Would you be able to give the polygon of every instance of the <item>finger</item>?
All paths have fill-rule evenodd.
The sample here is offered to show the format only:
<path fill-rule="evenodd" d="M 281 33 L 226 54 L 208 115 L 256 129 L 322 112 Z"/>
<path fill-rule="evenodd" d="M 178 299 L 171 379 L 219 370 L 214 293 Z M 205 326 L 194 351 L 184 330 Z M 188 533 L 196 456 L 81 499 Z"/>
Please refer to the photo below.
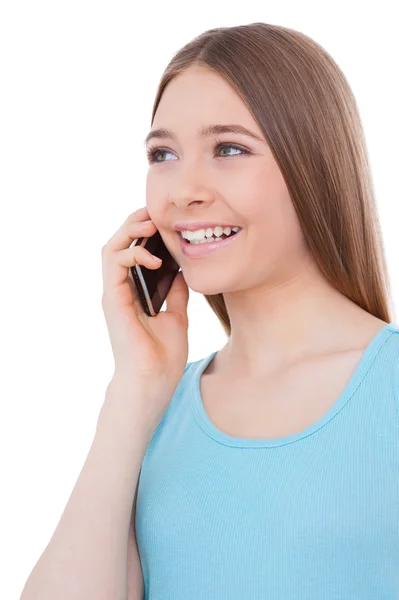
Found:
<path fill-rule="evenodd" d="M 117 233 L 123 228 L 133 222 L 143 222 L 151 218 L 149 214 L 146 206 L 144 206 L 135 211 L 129 215 L 128 216 L 115 233 Z M 111 240 L 115 236 L 113 236 L 109 239 Z"/>
<path fill-rule="evenodd" d="M 130 224 L 134 222 L 144 222 L 150 219 L 150 214 L 149 216 L 148 210 L 146 206 L 144 206 L 135 211 L 128 215 L 128 217 L 123 221 L 121 225 L 115 233 L 118 233 L 122 229 Z M 112 240 L 114 236 L 109 239 Z"/>
<path fill-rule="evenodd" d="M 137 220 L 146 220 L 150 218 L 150 216 L 148 212 L 147 206 L 143 206 L 133 212 L 127 217 L 122 225 L 127 224 L 130 222 Z"/>
<path fill-rule="evenodd" d="M 189 290 L 184 278 L 182 271 L 179 271 L 174 280 L 168 294 L 166 298 L 166 311 L 171 312 L 177 314 L 181 314 L 185 318 L 187 318 L 187 309 L 189 297 Z"/>
<path fill-rule="evenodd" d="M 116 252 L 110 252 L 103 261 L 103 274 L 104 292 L 125 283 L 128 276 L 130 268 L 136 264 L 142 265 L 150 269 L 155 269 L 160 267 L 162 263 L 154 260 L 154 256 L 145 248 L 141 246 L 135 246 Z"/>
<path fill-rule="evenodd" d="M 145 220 L 150 218 L 150 217 L 147 206 L 144 206 L 140 208 L 133 212 L 126 218 L 125 223 L 128 223 L 132 221 L 137 220 L 143 219 Z"/>
<path fill-rule="evenodd" d="M 119 251 L 127 248 L 132 245 L 133 240 L 142 237 L 151 237 L 158 230 L 152 220 L 146 221 L 137 221 L 135 220 L 125 224 L 119 228 L 115 234 L 109 239 L 103 250 L 105 253 L 109 251 L 112 252 Z"/>

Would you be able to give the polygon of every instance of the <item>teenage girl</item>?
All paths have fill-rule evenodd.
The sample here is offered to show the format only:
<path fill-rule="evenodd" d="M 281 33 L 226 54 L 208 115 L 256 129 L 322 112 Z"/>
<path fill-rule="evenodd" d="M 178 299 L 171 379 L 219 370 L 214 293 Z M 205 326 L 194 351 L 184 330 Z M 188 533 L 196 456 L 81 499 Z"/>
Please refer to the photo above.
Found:
<path fill-rule="evenodd" d="M 145 206 L 133 212 L 103 247 L 104 310 L 116 367 L 107 390 L 92 446 L 56 531 L 25 585 L 21 600 L 371 600 L 398 600 L 399 594 L 399 331 L 390 314 L 388 278 L 364 136 L 355 100 L 342 71 L 324 49 L 302 33 L 275 25 L 255 24 L 209 30 L 186 45 L 171 59 L 158 88 L 147 145 L 149 163 Z M 128 271 L 135 263 L 157 270 L 159 262 L 143 247 L 130 247 L 133 239 L 158 232 L 181 268 L 166 299 L 166 310 L 151 318 L 144 313 Z M 188 362 L 188 288 L 203 294 L 227 335 L 226 345 L 200 360 Z M 213 330 L 206 330 L 203 339 L 212 339 Z"/>

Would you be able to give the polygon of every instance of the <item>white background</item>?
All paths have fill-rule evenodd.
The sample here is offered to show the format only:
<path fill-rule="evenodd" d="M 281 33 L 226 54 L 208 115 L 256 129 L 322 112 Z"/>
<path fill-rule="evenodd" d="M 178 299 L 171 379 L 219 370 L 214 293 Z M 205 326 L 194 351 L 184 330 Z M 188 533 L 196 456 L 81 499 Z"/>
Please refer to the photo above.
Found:
<path fill-rule="evenodd" d="M 396 2 L 263 2 L 226 3 L 156 2 L 144 3 L 71 0 L 67 2 L 10 0 L 2 4 L 0 15 L 0 70 L 1 326 L 1 502 L 0 521 L 1 598 L 17 599 L 30 572 L 51 537 L 75 483 L 92 441 L 96 422 L 114 364 L 101 304 L 102 291 L 101 248 L 128 215 L 145 203 L 146 158 L 142 141 L 150 128 L 151 111 L 158 82 L 173 53 L 197 35 L 210 28 L 262 21 L 299 29 L 320 43 L 335 59 L 347 77 L 357 99 L 366 136 L 395 302 L 399 298 L 398 173 L 398 49 L 397 24 L 392 15 Z M 189 311 L 189 361 L 195 361 L 225 344 L 223 329 L 202 296 L 190 290 Z"/>

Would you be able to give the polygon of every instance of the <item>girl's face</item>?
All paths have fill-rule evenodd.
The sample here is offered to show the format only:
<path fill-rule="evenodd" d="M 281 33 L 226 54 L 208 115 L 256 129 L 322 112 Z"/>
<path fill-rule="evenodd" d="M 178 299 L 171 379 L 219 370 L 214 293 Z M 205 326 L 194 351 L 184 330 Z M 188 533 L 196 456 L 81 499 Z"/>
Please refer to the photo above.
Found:
<path fill-rule="evenodd" d="M 151 130 L 165 128 L 175 133 L 176 138 L 151 139 L 146 146 L 159 148 L 148 168 L 146 188 L 146 204 L 150 215 L 170 252 L 182 269 L 187 285 L 195 291 L 204 294 L 212 294 L 242 290 L 264 284 L 269 285 L 282 283 L 298 272 L 300 263 L 308 252 L 301 228 L 284 179 L 262 132 L 241 98 L 223 77 L 209 69 L 196 66 L 175 77 L 167 86 L 160 101 Z M 243 229 L 234 241 L 205 257 L 191 258 L 185 255 L 180 246 L 180 233 L 173 228 L 177 221 L 208 221 L 235 224 Z M 259 141 L 240 133 L 224 133 L 199 139 L 198 132 L 202 127 L 216 125 L 239 124 L 260 137 Z M 227 145 L 214 149 L 216 143 Z"/>

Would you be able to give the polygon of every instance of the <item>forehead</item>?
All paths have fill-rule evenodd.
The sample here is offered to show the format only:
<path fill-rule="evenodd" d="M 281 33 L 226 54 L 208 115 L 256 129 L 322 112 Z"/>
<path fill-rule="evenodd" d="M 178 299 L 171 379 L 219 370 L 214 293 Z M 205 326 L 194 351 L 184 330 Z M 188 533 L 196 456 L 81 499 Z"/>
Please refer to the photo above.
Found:
<path fill-rule="evenodd" d="M 262 131 L 243 100 L 230 83 L 222 76 L 210 69 L 193 67 L 176 76 L 166 87 L 158 105 L 151 130 L 145 139 L 144 143 L 148 143 L 152 138 L 165 139 L 177 139 L 184 136 L 192 136 L 198 140 L 223 133 L 233 133 L 247 135 L 257 142 L 266 142 Z"/>

